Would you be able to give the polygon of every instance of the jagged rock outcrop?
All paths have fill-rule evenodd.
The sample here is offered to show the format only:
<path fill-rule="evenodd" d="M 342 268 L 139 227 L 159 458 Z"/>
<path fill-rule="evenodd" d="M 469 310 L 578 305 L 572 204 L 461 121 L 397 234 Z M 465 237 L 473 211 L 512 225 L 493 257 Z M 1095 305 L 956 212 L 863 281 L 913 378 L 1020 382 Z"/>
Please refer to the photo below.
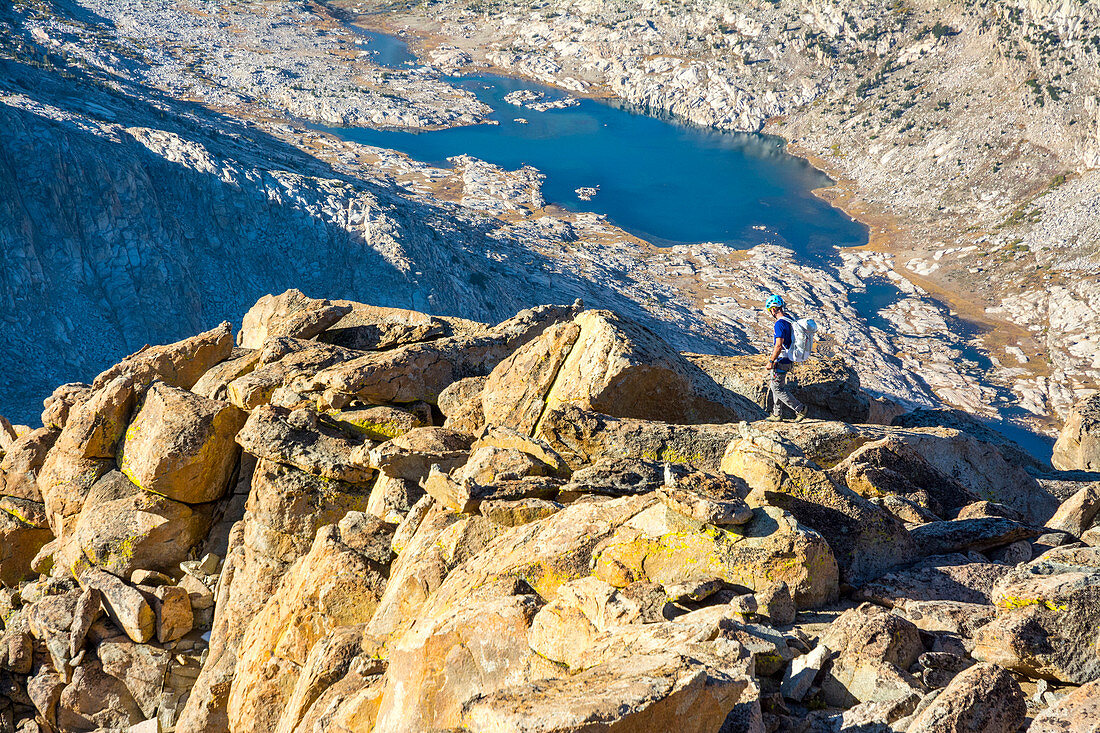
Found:
<path fill-rule="evenodd" d="M 791 457 L 768 437 L 731 442 L 722 461 L 722 471 L 742 478 L 752 490 L 747 499 L 754 506 L 777 506 L 789 511 L 802 523 L 828 536 L 845 579 L 853 585 L 860 585 L 894 566 L 913 558 L 919 550 L 902 523 L 888 513 L 847 488 L 833 482 L 825 472 L 811 462 Z"/>
<path fill-rule="evenodd" d="M 1100 392 L 1083 399 L 1074 405 L 1060 432 L 1054 447 L 1052 462 L 1055 467 L 1064 470 L 1083 470 L 1100 472 Z"/>
<path fill-rule="evenodd" d="M 350 438 L 338 426 L 324 420 L 315 412 L 308 409 L 289 410 L 264 404 L 254 409 L 236 436 L 236 441 L 245 451 L 258 458 L 289 466 L 320 477 L 353 483 L 367 483 L 373 476 L 373 468 L 353 461 L 353 452 L 365 445 L 371 447 L 373 443 Z"/>
<path fill-rule="evenodd" d="M 995 618 L 977 632 L 974 657 L 1032 676 L 1076 684 L 1082 684 L 1100 678 L 1100 658 L 1095 649 L 1097 628 L 1100 617 L 1100 549 L 1089 547 L 1054 548 L 1030 563 L 1019 566 L 999 581 L 993 590 L 992 599 L 997 611 Z"/>
<path fill-rule="evenodd" d="M 963 730 L 987 733 L 997 733 L 1018 730 L 1025 721 L 1027 710 L 1024 695 L 1015 679 L 1005 669 L 989 664 L 978 664 L 958 674 L 934 701 L 910 721 L 907 733 L 932 733 Z"/>
<path fill-rule="evenodd" d="M 319 530 L 310 550 L 287 571 L 275 593 L 249 622 L 241 643 L 228 703 L 228 713 L 236 731 L 294 730 L 298 722 L 292 716 L 304 712 L 305 705 L 287 708 L 315 645 L 338 628 L 368 623 L 384 590 L 391 551 L 389 547 L 392 530 L 378 520 L 350 513 L 336 526 L 330 525 Z"/>
<path fill-rule="evenodd" d="M 190 552 L 206 537 L 211 525 L 214 509 L 212 504 L 190 505 L 138 487 L 117 471 L 112 471 L 99 480 L 91 490 L 71 533 L 58 542 L 53 553 L 54 563 L 63 568 L 77 568 L 86 564 L 101 568 L 122 578 L 130 578 L 135 571 L 173 572 L 189 557 Z"/>
<path fill-rule="evenodd" d="M 317 337 L 325 342 L 354 349 L 373 351 L 390 349 L 403 345 L 428 341 L 445 336 L 486 329 L 483 324 L 456 318 L 440 318 L 411 310 L 376 306 L 342 300 L 334 302 L 334 306 L 348 309 L 347 314 Z"/>
<path fill-rule="evenodd" d="M 242 409 L 249 410 L 272 401 L 280 389 L 302 375 L 308 375 L 330 366 L 355 359 L 363 355 L 360 351 L 306 340 L 283 337 L 266 342 L 253 363 L 243 366 L 238 375 L 235 368 L 229 376 L 233 378 L 224 381 L 224 385 L 213 385 L 214 390 L 224 389 L 227 400 Z M 299 400 L 299 396 L 291 392 L 284 407 L 291 406 Z"/>
<path fill-rule="evenodd" d="M 291 388 L 303 395 L 315 394 L 326 407 L 343 408 L 356 399 L 369 403 L 402 403 L 424 400 L 434 403 L 445 388 L 458 379 L 486 374 L 518 347 L 556 323 L 574 316 L 580 308 L 579 303 L 568 307 L 544 306 L 527 310 L 481 334 L 470 336 L 458 335 L 439 339 L 423 344 L 410 344 L 376 354 L 369 354 L 295 381 Z"/>
<path fill-rule="evenodd" d="M 738 394 L 720 387 L 710 376 L 669 347 L 651 331 L 607 311 L 585 311 L 569 323 L 559 324 L 515 351 L 489 375 L 481 400 L 486 423 L 514 428 L 530 435 L 537 430 L 544 412 L 564 404 L 617 417 L 688 423 L 726 422 L 757 417 L 759 411 Z"/>
<path fill-rule="evenodd" d="M 179 729 L 196 731 L 228 726 L 226 707 L 237 663 L 237 653 L 250 621 L 263 609 L 265 603 L 277 590 L 281 580 L 293 562 L 307 553 L 318 530 L 327 525 L 336 523 L 349 512 L 366 508 L 370 486 L 350 484 L 313 475 L 296 467 L 260 459 L 252 476 L 244 517 L 233 529 L 216 600 L 208 660 L 196 682 L 187 706 L 181 713 Z"/>
<path fill-rule="evenodd" d="M 177 389 L 157 383 L 149 389 L 140 408 L 130 423 L 118 450 L 118 461 L 121 471 L 138 487 L 185 503 L 200 504 L 218 500 L 223 496 L 237 458 L 233 440 L 245 421 L 246 415 L 228 403 L 205 399 L 187 390 Z"/>
<path fill-rule="evenodd" d="M 91 386 L 93 392 L 122 375 L 131 375 L 136 383 L 146 385 L 156 380 L 176 388 L 189 389 L 212 367 L 228 358 L 232 350 L 232 337 L 230 324 L 224 321 L 220 326 L 198 335 L 172 344 L 145 348 L 128 357 L 118 364 L 106 370 L 96 377 Z"/>
<path fill-rule="evenodd" d="M 1080 729 L 1087 730 L 1089 725 L 1095 726 L 1095 721 L 1100 720 L 1100 681 L 1093 681 L 1078 688 L 1035 717 L 1029 730 L 1035 733 L 1064 733 Z"/>
<path fill-rule="evenodd" d="M 912 730 L 1011 730 L 1020 718 L 1020 690 L 1005 671 L 1078 686 L 1096 678 L 1096 548 L 1063 542 L 1094 531 L 1095 486 L 1061 477 L 1064 503 L 982 440 L 955 430 L 813 421 L 798 424 L 702 423 L 737 405 L 660 340 L 617 315 L 551 306 L 496 325 L 439 323 L 422 314 L 378 312 L 359 304 L 330 304 L 293 293 L 261 302 L 244 331 L 267 339 L 245 354 L 228 347 L 228 327 L 132 357 L 86 387 L 62 388 L 47 402 L 49 425 L 10 440 L 3 460 L 0 666 L 10 683 L 5 714 L 28 730 L 122 728 L 159 719 L 179 731 L 436 730 L 762 730 L 811 720 L 888 722 Z M 263 381 L 262 400 L 233 402 L 234 384 L 282 361 L 313 353 Z M 1036 720 L 1058 721 L 1092 704 L 1084 687 Z M 650 399 L 675 421 L 649 419 Z M 204 360 L 205 373 L 182 363 Z"/>
<path fill-rule="evenodd" d="M 7 446 L 3 458 L 0 462 L 0 477 L 4 482 L 0 490 L 4 496 L 10 496 L 41 503 L 42 495 L 35 478 L 40 471 L 48 453 L 59 436 L 59 428 L 43 427 L 28 433 Z"/>
<path fill-rule="evenodd" d="M 0 516 L 0 583 L 8 587 L 18 587 L 19 583 L 34 574 L 32 566 L 34 559 L 45 545 L 51 541 L 53 536 L 48 527 L 35 525 L 17 518 L 9 512 L 2 512 Z"/>
<path fill-rule="evenodd" d="M 858 703 L 879 702 L 921 694 L 924 686 L 907 672 L 923 651 L 919 629 L 899 615 L 867 603 L 845 612 L 834 621 L 818 643 L 834 656 L 830 668 L 821 681 L 822 694 L 827 701 L 836 706 L 850 707 Z"/>
<path fill-rule="evenodd" d="M 350 312 L 352 307 L 345 305 L 334 305 L 330 301 L 308 298 L 300 290 L 292 289 L 278 296 L 268 295 L 263 297 L 243 316 L 241 329 L 237 335 L 236 342 L 238 346 L 250 349 L 261 348 L 270 338 L 281 337 L 309 339 L 325 331 Z"/>

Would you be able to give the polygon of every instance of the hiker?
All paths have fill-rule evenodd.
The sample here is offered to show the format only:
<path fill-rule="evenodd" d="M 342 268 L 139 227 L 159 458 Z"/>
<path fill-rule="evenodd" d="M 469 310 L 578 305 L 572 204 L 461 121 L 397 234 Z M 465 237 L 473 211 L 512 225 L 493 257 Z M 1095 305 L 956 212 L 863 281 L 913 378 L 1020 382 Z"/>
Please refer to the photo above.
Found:
<path fill-rule="evenodd" d="M 794 342 L 794 331 L 792 323 L 785 313 L 783 299 L 777 295 L 771 295 L 766 302 L 766 311 L 775 319 L 774 332 L 774 343 L 768 366 L 770 373 L 770 389 L 773 400 L 772 414 L 766 420 L 774 422 L 783 421 L 781 404 L 785 404 L 796 414 L 794 422 L 801 422 L 807 416 L 807 408 L 786 389 L 786 377 L 793 364 L 789 351 Z"/>

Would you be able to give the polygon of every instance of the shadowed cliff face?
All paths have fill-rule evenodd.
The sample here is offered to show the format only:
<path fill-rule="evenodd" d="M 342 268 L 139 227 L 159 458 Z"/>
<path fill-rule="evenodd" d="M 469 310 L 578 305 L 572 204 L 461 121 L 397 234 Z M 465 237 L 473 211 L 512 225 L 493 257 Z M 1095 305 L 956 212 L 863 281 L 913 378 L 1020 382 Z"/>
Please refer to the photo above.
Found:
<path fill-rule="evenodd" d="M 419 292 L 362 237 L 332 223 L 333 215 L 378 210 L 374 198 L 362 192 L 341 195 L 336 185 L 281 171 L 227 164 L 210 156 L 203 147 L 174 133 L 142 128 L 89 130 L 75 123 L 5 106 L 0 108 L 0 122 L 7 135 L 0 152 L 0 177 L 4 210 L 0 220 L 0 239 L 4 241 L 0 291 L 5 315 L 2 389 L 18 399 L 4 408 L 22 418 L 50 384 L 77 376 L 90 377 L 124 349 L 133 351 L 145 344 L 169 341 L 243 312 L 259 295 L 295 285 L 344 297 L 367 291 L 386 304 L 413 305 Z"/>

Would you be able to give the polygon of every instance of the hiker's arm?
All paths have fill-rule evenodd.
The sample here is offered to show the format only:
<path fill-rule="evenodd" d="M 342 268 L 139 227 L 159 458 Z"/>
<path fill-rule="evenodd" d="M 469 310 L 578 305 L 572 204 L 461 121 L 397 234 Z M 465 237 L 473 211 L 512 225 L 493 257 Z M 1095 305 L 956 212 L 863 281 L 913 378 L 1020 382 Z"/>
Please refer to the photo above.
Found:
<path fill-rule="evenodd" d="M 770 358 L 769 366 L 773 366 L 778 360 L 783 348 L 783 339 L 777 337 L 775 340 L 773 351 Z"/>

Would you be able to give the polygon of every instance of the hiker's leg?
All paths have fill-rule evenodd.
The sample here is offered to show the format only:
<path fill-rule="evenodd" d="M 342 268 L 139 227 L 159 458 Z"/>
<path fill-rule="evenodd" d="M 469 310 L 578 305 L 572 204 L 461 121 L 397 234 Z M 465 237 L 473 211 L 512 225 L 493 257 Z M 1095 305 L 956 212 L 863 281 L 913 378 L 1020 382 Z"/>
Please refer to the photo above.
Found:
<path fill-rule="evenodd" d="M 784 404 L 797 414 L 803 413 L 805 409 L 804 405 L 792 395 L 786 386 L 787 371 L 777 369 L 772 371 L 771 387 L 774 403 L 773 414 L 777 415 L 781 414 L 780 403 Z"/>
<path fill-rule="evenodd" d="M 769 388 L 771 393 L 772 401 L 771 414 L 777 417 L 781 417 L 783 400 L 781 395 L 785 390 L 784 388 L 785 374 L 778 370 L 772 369 L 770 377 Z"/>

